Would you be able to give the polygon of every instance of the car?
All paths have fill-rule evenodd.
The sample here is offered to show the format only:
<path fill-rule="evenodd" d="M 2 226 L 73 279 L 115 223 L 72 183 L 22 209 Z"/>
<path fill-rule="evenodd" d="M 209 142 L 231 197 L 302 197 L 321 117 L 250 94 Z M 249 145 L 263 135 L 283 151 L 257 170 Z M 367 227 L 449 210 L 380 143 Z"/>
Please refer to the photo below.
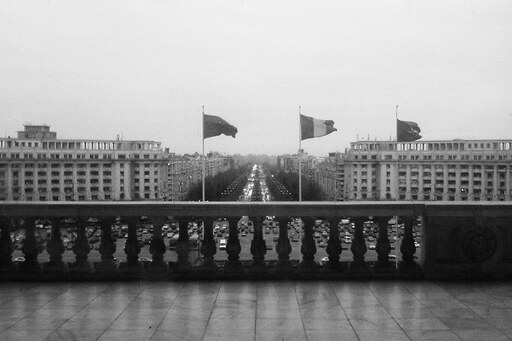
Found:
<path fill-rule="evenodd" d="M 329 257 L 326 256 L 326 257 L 321 258 L 320 262 L 323 266 L 325 264 L 329 261 Z"/>
<path fill-rule="evenodd" d="M 374 242 L 370 242 L 368 246 L 368 249 L 373 250 L 377 249 L 376 248 L 376 244 Z"/>
<path fill-rule="evenodd" d="M 415 241 L 414 244 L 415 247 L 418 248 L 420 247 L 420 243 Z"/>
<path fill-rule="evenodd" d="M 225 250 L 227 246 L 227 240 L 225 239 L 221 239 L 219 243 L 219 249 L 221 250 Z"/>
<path fill-rule="evenodd" d="M 266 249 L 268 250 L 272 250 L 273 248 L 272 243 L 271 245 L 270 243 L 266 245 Z"/>
<path fill-rule="evenodd" d="M 23 256 L 19 256 L 19 257 L 14 258 L 14 262 L 18 262 L 17 263 L 21 262 L 25 262 L 25 258 Z"/>
<path fill-rule="evenodd" d="M 322 240 L 319 244 L 320 249 L 321 248 L 325 248 L 326 247 L 326 243 L 323 241 Z"/>

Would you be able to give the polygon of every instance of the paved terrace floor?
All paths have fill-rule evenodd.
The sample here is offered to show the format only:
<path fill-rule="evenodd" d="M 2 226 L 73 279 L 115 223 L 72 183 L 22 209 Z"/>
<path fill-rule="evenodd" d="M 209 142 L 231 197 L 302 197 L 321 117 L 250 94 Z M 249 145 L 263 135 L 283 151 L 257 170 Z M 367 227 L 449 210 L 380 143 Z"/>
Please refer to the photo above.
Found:
<path fill-rule="evenodd" d="M 276 282 L 204 282 L 127 282 L 105 283 L 0 283 L 0 340 L 224 340 L 465 340 L 512 340 L 512 282 L 488 282 L 484 283 L 379 281 L 359 282 Z"/>

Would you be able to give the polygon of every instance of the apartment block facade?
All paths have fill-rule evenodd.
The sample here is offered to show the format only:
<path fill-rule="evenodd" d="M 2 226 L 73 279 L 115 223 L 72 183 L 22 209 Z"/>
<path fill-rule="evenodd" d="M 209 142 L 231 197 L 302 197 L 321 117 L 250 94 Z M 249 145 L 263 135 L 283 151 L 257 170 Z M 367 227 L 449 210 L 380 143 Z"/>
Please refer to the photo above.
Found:
<path fill-rule="evenodd" d="M 389 141 L 364 141 L 352 142 L 349 149 L 342 154 L 333 155 L 318 163 L 315 168 L 315 179 L 324 190 L 327 197 L 333 200 L 368 200 L 445 201 L 510 201 L 512 197 L 511 179 L 512 175 L 512 140 L 438 140 L 401 143 Z"/>
<path fill-rule="evenodd" d="M 97 140 L 57 139 L 57 134 L 51 131 L 48 125 L 25 125 L 23 131 L 19 131 L 16 138 L 0 138 L 0 201 L 75 201 L 98 200 L 157 200 L 161 198 L 166 176 L 165 166 L 166 153 L 162 148 L 160 142 L 151 141 Z"/>

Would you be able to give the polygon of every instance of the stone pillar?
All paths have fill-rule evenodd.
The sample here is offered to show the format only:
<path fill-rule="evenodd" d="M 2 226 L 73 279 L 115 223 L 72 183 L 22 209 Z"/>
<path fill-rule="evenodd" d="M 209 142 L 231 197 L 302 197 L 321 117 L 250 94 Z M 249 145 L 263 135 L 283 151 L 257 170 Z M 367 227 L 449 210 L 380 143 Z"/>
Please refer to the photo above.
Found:
<path fill-rule="evenodd" d="M 281 276 L 285 276 L 289 275 L 293 273 L 293 267 L 290 261 L 290 254 L 292 250 L 288 235 L 288 222 L 290 221 L 289 217 L 279 217 L 277 220 L 279 224 L 279 238 L 276 246 L 276 250 L 278 254 L 278 262 L 277 262 L 274 270 L 275 274 Z"/>
<path fill-rule="evenodd" d="M 192 267 L 189 258 L 190 250 L 190 246 L 188 234 L 188 219 L 184 217 L 178 217 L 179 231 L 179 236 L 178 241 L 176 246 L 177 258 L 178 256 L 177 262 L 174 268 L 175 272 L 184 273 L 191 271 Z"/>
<path fill-rule="evenodd" d="M 149 250 L 152 256 L 152 260 L 150 264 L 150 271 L 153 273 L 159 273 L 157 274 L 167 273 L 168 269 L 167 265 L 164 261 L 164 255 L 166 251 L 166 247 L 164 241 L 162 233 L 162 227 L 165 221 L 164 217 L 160 216 L 153 216 L 151 220 L 153 227 L 153 234 L 151 238 Z"/>
<path fill-rule="evenodd" d="M 113 273 L 117 272 L 117 266 L 113 256 L 116 251 L 116 244 L 112 238 L 111 227 L 115 223 L 115 219 L 111 218 L 105 218 L 100 221 L 102 231 L 99 252 L 101 255 L 101 261 L 96 266 L 96 271 L 100 273 Z"/>
<path fill-rule="evenodd" d="M 460 165 L 457 164 L 456 167 L 455 171 L 456 175 L 455 197 L 456 202 L 461 200 L 461 170 Z"/>
<path fill-rule="evenodd" d="M 342 248 L 341 243 L 339 237 L 339 219 L 336 217 L 330 217 L 329 220 L 329 239 L 327 244 L 326 251 L 329 256 L 329 260 L 325 266 L 326 271 L 331 272 L 338 272 L 343 271 L 342 265 L 339 258 L 342 252 Z"/>
<path fill-rule="evenodd" d="M 414 261 L 414 253 L 416 252 L 416 248 L 414 244 L 414 239 L 412 235 L 412 231 L 415 217 L 403 217 L 404 225 L 404 235 L 400 247 L 400 251 L 402 255 L 402 260 L 399 264 L 399 271 L 405 273 L 416 272 L 420 270 L 420 266 Z"/>
<path fill-rule="evenodd" d="M 364 225 L 366 218 L 354 218 L 353 221 L 355 225 L 354 238 L 352 242 L 351 249 L 353 256 L 353 260 L 350 265 L 350 273 L 369 273 L 369 268 L 368 264 L 364 261 L 364 256 L 367 251 L 367 249 L 363 233 Z"/>
<path fill-rule="evenodd" d="M 0 239 L 0 273 L 13 272 L 17 269 L 12 259 L 12 253 L 14 250 L 10 234 L 11 226 L 11 221 L 6 217 L 0 217 L 0 226 L 1 230 Z"/>
<path fill-rule="evenodd" d="M 13 200 L 13 176 L 12 171 L 13 173 L 12 164 L 13 163 L 9 163 L 7 164 L 6 177 L 7 197 L 8 202 Z"/>
<path fill-rule="evenodd" d="M 125 273 L 137 273 L 141 271 L 141 264 L 138 260 L 138 256 L 140 252 L 140 247 L 139 242 L 137 238 L 137 230 L 139 219 L 135 217 L 127 217 L 126 221 L 128 225 L 128 237 L 126 240 L 124 250 L 127 257 L 127 261 L 120 264 L 120 270 Z"/>
<path fill-rule="evenodd" d="M 406 190 L 405 197 L 406 200 L 411 200 L 412 198 L 412 191 L 411 186 L 412 182 L 411 175 L 411 166 L 410 164 L 406 164 L 406 182 L 405 186 Z M 400 183 L 400 174 L 399 176 L 400 170 L 398 170 L 398 180 Z M 399 187 L 400 189 L 400 184 Z"/>
<path fill-rule="evenodd" d="M 448 165 L 446 164 L 444 165 L 443 166 L 443 195 L 442 193 L 443 200 L 447 201 L 448 199 L 448 181 L 449 183 L 448 176 Z"/>
<path fill-rule="evenodd" d="M 474 170 L 472 166 L 469 166 L 468 169 L 468 201 L 474 201 Z"/>
<path fill-rule="evenodd" d="M 244 273 L 243 265 L 239 259 L 239 256 L 241 251 L 241 247 L 238 234 L 238 227 L 239 217 L 228 217 L 229 229 L 229 237 L 227 242 L 226 251 L 228 254 L 228 260 L 224 266 L 224 273 Z"/>
<path fill-rule="evenodd" d="M 61 234 L 60 226 L 58 220 L 53 220 L 51 227 L 51 236 L 50 240 L 46 243 L 46 249 L 50 257 L 50 261 L 44 265 L 45 271 L 55 273 L 65 273 L 66 267 L 62 259 L 62 254 L 64 253 L 65 249 L 62 239 Z"/>
<path fill-rule="evenodd" d="M 92 196 L 90 188 L 91 188 L 91 184 L 90 179 L 91 181 L 91 176 L 90 172 L 91 172 L 90 162 L 87 162 L 86 164 L 85 175 L 85 199 L 87 200 L 91 200 Z"/>
<path fill-rule="evenodd" d="M 389 260 L 389 256 L 391 248 L 388 236 L 388 222 L 390 219 L 390 217 L 379 217 L 375 220 L 379 223 L 379 233 L 377 241 L 376 248 L 378 259 L 375 265 L 375 272 L 389 272 L 394 271 L 394 266 Z"/>
<path fill-rule="evenodd" d="M 35 236 L 35 217 L 27 217 L 24 222 L 25 234 L 25 238 L 23 242 L 22 252 L 23 252 L 25 258 L 24 262 L 20 264 L 20 271 L 25 272 L 39 272 L 41 269 L 40 264 L 37 259 L 39 252 L 37 242 Z"/>
<path fill-rule="evenodd" d="M 499 200 L 499 193 L 498 189 L 499 187 L 498 166 L 496 165 L 494 165 L 493 172 L 493 200 Z"/>
<path fill-rule="evenodd" d="M 511 200 L 511 176 L 510 171 L 511 173 L 511 169 L 510 165 L 507 165 L 506 167 L 505 182 L 505 186 L 506 190 L 505 195 L 505 200 L 507 201 Z"/>
<path fill-rule="evenodd" d="M 316 244 L 314 239 L 313 232 L 314 219 L 308 217 L 304 217 L 306 218 L 301 218 L 303 222 L 304 235 L 303 236 L 301 246 L 302 260 L 299 264 L 299 273 L 314 273 L 318 272 L 318 264 L 315 262 L 314 257 L 316 253 Z"/>
<path fill-rule="evenodd" d="M 59 164 L 59 200 L 62 201 L 66 201 L 65 185 L 64 168 L 64 163 L 62 160 Z"/>
<path fill-rule="evenodd" d="M 264 257 L 266 253 L 266 245 L 265 241 L 263 237 L 262 224 L 262 217 L 255 217 L 251 219 L 254 226 L 254 232 L 253 239 L 251 242 L 251 253 L 253 256 L 253 262 L 251 266 L 251 271 L 254 273 L 267 273 L 268 269 L 267 265 L 265 262 Z"/>
<path fill-rule="evenodd" d="M 76 220 L 77 238 L 73 247 L 73 251 L 76 256 L 76 261 L 69 266 L 71 272 L 80 273 L 88 273 L 92 272 L 92 268 L 90 263 L 88 261 L 88 255 L 90 251 L 90 246 L 86 237 L 85 232 L 85 222 L 80 218 Z"/>
<path fill-rule="evenodd" d="M 199 268 L 200 271 L 214 273 L 218 271 L 218 267 L 214 260 L 214 256 L 216 252 L 216 244 L 213 237 L 213 218 L 209 217 L 204 218 L 204 224 L 203 229 L 204 238 L 201 244 L 201 252 L 203 256 L 203 262 Z"/>

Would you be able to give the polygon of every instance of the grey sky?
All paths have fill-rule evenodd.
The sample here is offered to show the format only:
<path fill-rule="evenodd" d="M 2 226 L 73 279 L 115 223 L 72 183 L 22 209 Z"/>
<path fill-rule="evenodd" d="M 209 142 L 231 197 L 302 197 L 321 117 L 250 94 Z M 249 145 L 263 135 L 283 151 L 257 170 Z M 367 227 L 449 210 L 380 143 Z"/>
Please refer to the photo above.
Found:
<path fill-rule="evenodd" d="M 324 155 L 332 151 L 342 151 L 357 137 L 387 139 L 395 136 L 395 106 L 399 104 L 399 118 L 418 122 L 426 139 L 477 138 L 511 138 L 512 123 L 512 1 L 263 1 L 134 1 L 2 0 L 0 4 L 0 109 L 2 120 L 1 136 L 13 135 L 27 122 L 48 124 L 62 138 L 87 138 L 110 139 L 122 134 L 125 139 L 155 139 L 177 153 L 201 152 L 201 106 L 205 105 L 206 113 L 221 116 L 239 129 L 236 139 L 222 136 L 206 140 L 206 149 L 229 153 L 294 153 L 298 147 L 298 105 L 304 115 L 333 120 L 338 131 L 325 137 L 303 141 L 302 147 L 314 155 Z"/>

